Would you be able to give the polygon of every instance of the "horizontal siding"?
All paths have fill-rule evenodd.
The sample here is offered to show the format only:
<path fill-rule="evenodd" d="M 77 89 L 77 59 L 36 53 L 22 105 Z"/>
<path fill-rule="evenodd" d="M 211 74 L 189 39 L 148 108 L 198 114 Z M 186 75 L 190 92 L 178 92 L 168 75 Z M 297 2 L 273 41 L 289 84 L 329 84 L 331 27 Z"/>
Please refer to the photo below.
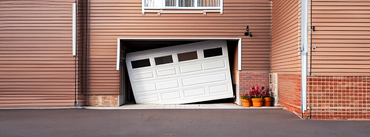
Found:
<path fill-rule="evenodd" d="M 119 82 L 119 72 L 115 70 L 117 38 L 198 38 L 202 37 L 211 38 L 242 38 L 242 71 L 269 71 L 270 65 L 271 25 L 271 2 L 268 0 L 224 0 L 224 14 L 214 13 L 207 13 L 207 15 L 199 14 L 164 14 L 158 15 L 155 13 L 150 13 L 142 14 L 141 0 L 90 0 L 90 51 L 89 56 L 90 62 L 90 94 L 119 94 L 119 85 L 116 84 L 112 85 L 112 82 Z M 243 36 L 248 24 L 254 37 Z"/>
<path fill-rule="evenodd" d="M 298 54 L 300 46 L 300 28 L 301 30 L 300 23 L 300 9 L 301 11 L 300 1 L 294 0 L 272 0 L 272 22 L 271 45 L 271 72 L 275 73 L 290 74 L 299 74 L 301 70 L 301 66 L 299 54 Z"/>
<path fill-rule="evenodd" d="M 72 4 L 75 0 L 59 0 L 55 1 L 41 0 L 8 0 L 4 1 L 0 1 L 0 16 L 1 20 L 0 27 L 0 107 L 72 107 L 74 103 L 75 79 L 75 60 L 72 56 Z"/>
<path fill-rule="evenodd" d="M 325 76 L 325 75 L 334 76 L 361 76 L 370 76 L 370 0 L 312 0 L 312 25 L 315 26 L 316 31 L 313 31 L 312 36 L 312 46 L 318 47 L 312 51 L 312 75 Z"/>

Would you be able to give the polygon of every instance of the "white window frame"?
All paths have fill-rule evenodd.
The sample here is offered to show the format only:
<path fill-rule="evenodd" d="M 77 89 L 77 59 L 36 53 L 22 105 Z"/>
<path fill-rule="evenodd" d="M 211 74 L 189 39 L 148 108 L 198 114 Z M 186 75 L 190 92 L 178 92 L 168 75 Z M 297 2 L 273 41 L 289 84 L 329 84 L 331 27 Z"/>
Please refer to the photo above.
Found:
<path fill-rule="evenodd" d="M 199 0 L 195 0 L 195 7 L 178 7 L 178 0 L 176 2 L 176 7 L 169 7 L 171 6 L 166 7 L 165 4 L 165 0 L 162 0 L 163 3 L 161 7 L 145 7 L 145 0 L 142 0 L 142 14 L 145 14 L 145 12 L 157 12 L 158 14 L 165 13 L 201 13 L 205 14 L 208 12 L 218 12 L 221 14 L 223 14 L 223 0 L 219 0 L 220 2 L 219 7 L 198 7 L 197 3 L 198 1 Z M 196 10 L 200 10 L 198 11 L 187 11 L 182 9 Z M 177 11 L 180 9 L 181 9 L 181 11 Z M 175 11 L 170 11 L 172 10 L 177 10 Z M 163 10 L 167 10 L 168 11 L 163 11 Z"/>

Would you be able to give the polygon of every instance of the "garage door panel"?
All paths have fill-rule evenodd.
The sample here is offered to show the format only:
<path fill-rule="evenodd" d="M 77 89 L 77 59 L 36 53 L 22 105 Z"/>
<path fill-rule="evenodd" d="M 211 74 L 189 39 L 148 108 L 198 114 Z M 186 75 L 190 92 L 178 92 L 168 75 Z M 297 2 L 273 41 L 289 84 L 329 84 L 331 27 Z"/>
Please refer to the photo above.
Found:
<path fill-rule="evenodd" d="M 203 70 L 202 69 L 202 68 L 201 64 L 194 64 L 196 65 L 181 66 L 180 67 L 180 72 L 182 73 L 195 72 Z"/>
<path fill-rule="evenodd" d="M 224 84 L 226 85 L 212 86 L 211 86 L 209 91 L 210 91 L 211 94 L 214 93 L 226 92 L 230 89 L 228 89 L 228 85 Z"/>
<path fill-rule="evenodd" d="M 174 67 L 170 68 L 162 69 L 158 69 L 157 72 L 157 76 L 160 77 L 164 76 L 175 75 L 176 73 L 176 71 Z"/>
<path fill-rule="evenodd" d="M 202 88 L 198 88 L 185 90 L 183 91 L 185 96 L 186 97 L 190 97 L 194 96 L 205 95 L 206 94 L 205 89 L 203 86 Z"/>
<path fill-rule="evenodd" d="M 132 86 L 134 87 L 133 91 L 134 90 L 138 92 L 145 92 L 157 90 L 156 89 L 155 83 L 148 83 L 146 84 L 140 84 Z"/>
<path fill-rule="evenodd" d="M 200 84 L 216 82 L 221 81 L 225 81 L 226 79 L 226 75 L 225 73 L 221 73 L 219 74 L 207 75 L 199 76 L 195 76 L 190 78 L 186 78 L 182 79 L 182 82 L 185 87 L 188 86 L 190 86 Z"/>
<path fill-rule="evenodd" d="M 133 74 L 134 76 L 133 75 L 134 80 L 144 79 L 149 78 L 153 78 L 154 76 L 152 71 L 147 71 L 145 72 L 137 73 Z"/>
<path fill-rule="evenodd" d="M 205 63 L 202 64 L 205 71 L 206 70 L 220 68 L 224 68 L 226 66 L 224 61 L 222 60 L 216 60 L 218 61 L 214 61 Z"/>
<path fill-rule="evenodd" d="M 213 41 L 205 41 L 181 45 L 163 48 L 142 51 L 131 53 L 127 53 L 126 60 L 127 68 L 135 99 L 137 103 L 171 104 L 179 104 L 206 101 L 217 99 L 230 98 L 234 96 L 232 90 L 230 70 L 228 59 L 228 54 L 226 41 L 221 41 L 215 40 Z M 143 65 L 134 63 L 140 62 L 140 60 L 149 60 L 150 63 Z"/>
<path fill-rule="evenodd" d="M 170 88 L 175 88 L 179 87 L 178 80 L 167 80 L 169 81 L 157 82 L 156 84 L 157 90 L 169 89 Z"/>
<path fill-rule="evenodd" d="M 179 99 L 180 97 L 180 92 L 170 92 L 166 93 L 163 93 L 162 95 L 162 99 L 166 101 L 167 100 L 175 99 Z"/>

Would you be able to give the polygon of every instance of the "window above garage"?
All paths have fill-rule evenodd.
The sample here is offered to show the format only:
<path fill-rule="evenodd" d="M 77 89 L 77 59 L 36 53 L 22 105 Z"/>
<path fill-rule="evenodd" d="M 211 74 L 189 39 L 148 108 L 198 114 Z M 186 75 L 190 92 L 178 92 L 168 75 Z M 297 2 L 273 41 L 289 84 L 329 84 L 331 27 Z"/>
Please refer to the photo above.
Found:
<path fill-rule="evenodd" d="M 223 0 L 142 0 L 142 10 L 143 14 L 150 12 L 158 13 L 159 15 L 163 13 L 201 13 L 205 14 L 208 12 L 219 12 L 221 15 L 223 12 Z"/>

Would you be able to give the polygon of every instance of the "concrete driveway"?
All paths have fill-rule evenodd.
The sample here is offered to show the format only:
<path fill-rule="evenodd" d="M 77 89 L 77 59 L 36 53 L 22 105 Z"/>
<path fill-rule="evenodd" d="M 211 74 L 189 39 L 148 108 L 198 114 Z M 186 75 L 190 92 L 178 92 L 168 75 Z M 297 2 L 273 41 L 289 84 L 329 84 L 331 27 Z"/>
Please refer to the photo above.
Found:
<path fill-rule="evenodd" d="M 337 136 L 369 137 L 370 133 L 370 121 L 329 121 L 307 120 L 301 120 L 294 114 L 285 110 L 249 110 L 241 109 L 235 110 L 231 109 L 227 110 L 147 110 L 98 110 L 76 109 L 62 109 L 58 110 L 0 110 L 0 137 L 27 136 L 43 137 L 58 136 L 120 136 L 168 136 L 199 137 L 215 136 L 219 137 L 242 136 L 295 136 L 299 137 L 306 136 Z"/>

